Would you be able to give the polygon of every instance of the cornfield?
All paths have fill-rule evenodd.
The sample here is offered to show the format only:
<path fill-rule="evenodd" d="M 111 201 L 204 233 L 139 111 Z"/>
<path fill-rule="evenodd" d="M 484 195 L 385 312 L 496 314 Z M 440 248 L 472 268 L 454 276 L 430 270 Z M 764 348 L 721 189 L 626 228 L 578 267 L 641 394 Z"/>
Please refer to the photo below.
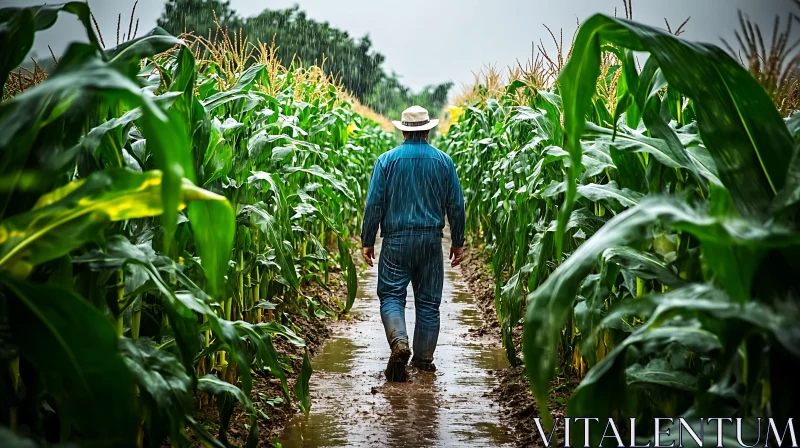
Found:
<path fill-rule="evenodd" d="M 82 446 L 159 446 L 167 440 L 174 446 L 189 446 L 191 436 L 208 446 L 228 447 L 226 432 L 236 405 L 249 421 L 248 446 L 258 444 L 257 415 L 251 394 L 254 374 L 276 379 L 282 383 L 283 399 L 309 411 L 308 381 L 312 371 L 308 351 L 302 361 L 279 354 L 272 342 L 278 337 L 301 347 L 305 344 L 292 316 L 333 317 L 349 310 L 356 295 L 356 268 L 350 255 L 374 159 L 394 144 L 394 136 L 385 130 L 317 67 L 282 66 L 267 46 L 232 40 L 177 39 L 159 28 L 106 50 L 92 26 L 88 4 L 75 1 L 64 5 L 0 9 L 0 79 L 4 85 L 30 49 L 36 32 L 51 27 L 59 15 L 74 14 L 84 26 L 90 43 L 71 43 L 53 72 L 29 82 L 6 84 L 0 106 L 0 163 L 2 174 L 0 225 L 0 353 L 3 361 L 0 415 L 3 444 L 27 437 L 39 443 L 77 442 Z M 349 293 L 338 308 L 303 293 L 305 285 L 337 286 L 330 274 L 339 271 Z M 217 438 L 194 419 L 194 408 L 214 396 L 220 420 Z M 286 372 L 299 374 L 291 391 Z"/>
<path fill-rule="evenodd" d="M 627 20 L 597 14 L 581 24 L 568 60 L 551 84 L 540 62 L 512 71 L 511 81 L 504 86 L 492 70 L 467 94 L 440 146 L 455 160 L 465 193 L 472 242 L 487 249 L 496 288 L 495 305 L 508 358 L 513 365 L 523 363 L 545 427 L 553 428 L 547 401 L 555 374 L 582 380 L 568 402 L 567 416 L 600 419 L 589 426 L 591 446 L 599 446 L 607 418 L 619 419 L 686 416 L 771 417 L 783 423 L 799 414 L 797 384 L 788 373 L 800 368 L 800 316 L 798 204 L 800 197 L 799 114 L 785 119 L 758 79 L 727 53 L 713 45 L 685 41 L 668 32 Z M 725 427 L 723 446 L 736 445 L 735 426 Z M 583 424 L 572 427 L 574 441 L 584 441 Z M 520 354 L 514 331 L 522 325 Z M 642 68 L 634 54 L 649 53 Z M 758 429 L 746 427 L 745 440 Z"/>
<path fill-rule="evenodd" d="M 281 385 L 282 399 L 309 413 L 311 360 L 280 354 L 275 341 L 306 347 L 297 319 L 334 318 L 349 311 L 356 296 L 357 269 L 350 255 L 375 158 L 396 144 L 386 120 L 358 103 L 318 66 L 282 65 L 272 47 L 224 29 L 218 39 L 170 35 L 159 28 L 106 49 L 85 2 L 0 10 L 0 82 L 0 307 L 0 440 L 5 444 L 77 444 L 81 446 L 231 446 L 227 432 L 234 416 L 247 420 L 247 446 L 257 446 L 259 413 L 253 401 L 254 376 L 270 378 Z M 800 114 L 796 114 L 796 59 L 779 64 L 791 51 L 789 26 L 767 56 L 759 33 L 745 32 L 747 66 L 715 45 L 687 42 L 673 33 L 633 22 L 626 3 L 626 19 L 596 15 L 581 24 L 570 49 L 559 39 L 557 58 L 539 56 L 509 71 L 509 83 L 493 68 L 449 110 L 451 123 L 438 143 L 455 161 L 467 201 L 467 224 L 473 244 L 486 248 L 494 277 L 495 306 L 508 361 L 524 366 L 545 427 L 556 425 L 548 407 L 554 377 L 581 380 L 568 402 L 567 415 L 597 420 L 572 428 L 573 439 L 600 445 L 606 419 L 708 416 L 787 419 L 800 415 L 800 386 L 789 374 L 800 370 L 800 204 Z M 61 14 L 76 15 L 90 42 L 71 44 L 52 72 L 19 70 L 37 32 L 51 27 Z M 306 293 L 308 285 L 332 288 L 346 284 L 347 296 L 334 305 Z M 196 409 L 215 402 L 220 425 L 210 430 L 196 419 Z M 727 426 L 723 443 L 736 444 L 735 427 Z M 761 430 L 747 426 L 745 438 Z"/>

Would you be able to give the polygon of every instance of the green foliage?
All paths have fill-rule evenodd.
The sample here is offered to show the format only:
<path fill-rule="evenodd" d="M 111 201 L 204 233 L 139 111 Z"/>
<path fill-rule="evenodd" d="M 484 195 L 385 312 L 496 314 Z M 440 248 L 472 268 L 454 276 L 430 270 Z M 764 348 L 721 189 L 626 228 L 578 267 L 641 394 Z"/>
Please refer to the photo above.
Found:
<path fill-rule="evenodd" d="M 217 23 L 231 32 L 235 31 L 242 25 L 242 21 L 231 7 L 229 0 L 168 0 L 165 5 L 163 13 L 157 22 L 158 26 L 164 29 L 171 34 L 177 36 L 185 31 L 194 33 L 199 36 L 206 37 L 213 36 L 217 31 Z"/>
<path fill-rule="evenodd" d="M 279 47 L 278 56 L 284 61 L 290 61 L 295 57 L 306 63 L 320 64 L 325 61 L 324 67 L 328 73 L 341 78 L 344 87 L 359 99 L 365 99 L 384 76 L 381 66 L 385 59 L 383 55 L 373 52 L 372 43 L 368 36 L 355 40 L 348 33 L 332 27 L 327 23 L 321 23 L 307 17 L 305 12 L 299 10 L 299 6 L 283 10 L 265 10 L 258 15 L 247 19 L 245 23 L 245 33 L 252 41 L 271 42 L 273 38 Z"/>
<path fill-rule="evenodd" d="M 400 117 L 403 110 L 412 105 L 419 105 L 427 109 L 434 116 L 445 108 L 448 103 L 448 95 L 454 84 L 449 82 L 425 87 L 421 92 L 413 92 L 401 83 L 396 74 L 384 76 L 374 87 L 366 98 L 365 103 L 383 115 L 390 117 Z"/>
<path fill-rule="evenodd" d="M 135 399 L 133 395 L 133 376 L 126 366 L 117 346 L 117 337 L 111 324 L 100 311 L 74 292 L 46 285 L 40 285 L 4 278 L 3 282 L 7 295 L 6 303 L 10 326 L 11 344 L 30 361 L 39 373 L 43 388 L 51 395 L 65 428 L 73 426 L 88 440 L 107 445 L 133 446 L 137 429 Z M 116 397 L 113 406 L 102 406 L 110 397 Z M 85 403 L 96 403 L 100 406 L 85 407 Z"/>
<path fill-rule="evenodd" d="M 474 239 L 490 247 L 497 290 L 496 305 L 510 361 L 519 362 L 511 335 L 524 307 L 523 357 L 532 390 L 545 423 L 552 424 L 548 407 L 551 380 L 557 371 L 580 378 L 590 368 L 566 408 L 569 417 L 617 418 L 695 415 L 776 417 L 780 422 L 797 413 L 796 388 L 774 372 L 800 366 L 798 327 L 800 292 L 792 273 L 800 266 L 797 251 L 800 240 L 796 220 L 798 209 L 796 119 L 784 122 L 768 95 L 748 71 L 715 46 L 684 41 L 663 31 L 629 21 L 597 15 L 582 24 L 571 57 L 553 90 L 530 91 L 520 104 L 514 84 L 499 98 L 468 105 L 443 142 L 457 164 L 466 193 L 469 227 Z M 614 67 L 620 71 L 614 104 L 607 104 L 597 91 L 609 87 L 601 75 Z M 641 72 L 634 62 L 634 51 L 651 54 Z M 591 430 L 591 445 L 601 443 L 602 426 Z M 577 427 L 572 440 L 584 440 Z"/>
<path fill-rule="evenodd" d="M 0 23 L 5 24 L 0 30 L 0 41 L 10 44 L 0 57 L 0 82 L 3 86 L 3 97 L 5 97 L 5 86 L 9 73 L 20 65 L 32 47 L 35 33 L 50 28 L 54 24 L 60 11 L 68 12 L 77 16 L 86 30 L 90 42 L 97 45 L 97 38 L 90 24 L 90 14 L 88 6 L 82 2 L 73 1 L 59 5 L 45 5 L 29 8 L 3 8 L 0 13 Z"/>
<path fill-rule="evenodd" d="M 26 434 L 32 444 L 72 443 L 83 446 L 191 445 L 189 430 L 207 446 L 229 446 L 227 427 L 234 417 L 234 406 L 243 406 L 250 430 L 247 445 L 258 443 L 258 417 L 250 400 L 254 373 L 279 379 L 287 402 L 292 400 L 286 372 L 286 357 L 276 351 L 272 338 L 285 338 L 297 347 L 305 345 L 295 320 L 334 316 L 353 305 L 357 285 L 349 238 L 357 224 L 374 158 L 394 145 L 394 137 L 354 111 L 338 89 L 298 70 L 267 73 L 264 66 L 253 65 L 243 73 L 226 73 L 212 62 L 200 67 L 191 51 L 161 28 L 105 51 L 96 42 L 72 44 L 45 82 L 0 103 L 0 165 L 2 169 L 0 223 L 0 391 L 0 438 L 11 443 L 27 443 L 14 434 Z M 0 9 L 0 46 L 24 51 L 34 31 L 50 27 L 61 9 L 85 18 L 90 13 L 83 2 L 64 6 Z M 216 438 L 192 418 L 197 394 L 214 396 L 221 415 Z M 346 283 L 349 294 L 337 305 L 302 293 L 309 282 L 334 287 Z M 311 365 L 306 352 L 293 395 L 305 412 L 310 406 L 308 387 Z M 4 55 L 3 68 L 18 63 L 15 54 Z M 331 273 L 341 269 L 342 275 L 335 281 Z M 281 88 L 269 84 L 279 77 Z"/>
<path fill-rule="evenodd" d="M 303 360 L 302 367 L 295 386 L 295 394 L 299 399 L 299 405 L 302 411 L 307 415 L 308 415 L 311 406 L 309 392 L 309 380 L 312 373 L 312 369 L 309 354 L 306 350 Z"/>

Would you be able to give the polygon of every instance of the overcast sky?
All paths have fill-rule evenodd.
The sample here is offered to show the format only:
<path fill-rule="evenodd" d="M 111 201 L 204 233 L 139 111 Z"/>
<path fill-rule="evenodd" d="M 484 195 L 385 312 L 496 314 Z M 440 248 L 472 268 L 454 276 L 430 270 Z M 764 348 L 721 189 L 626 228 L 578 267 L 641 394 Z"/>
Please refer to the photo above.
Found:
<path fill-rule="evenodd" d="M 542 40 L 549 46 L 552 41 L 542 25 L 546 24 L 556 32 L 563 27 L 565 41 L 570 41 L 578 18 L 582 21 L 597 12 L 614 14 L 615 6 L 623 17 L 622 0 L 408 0 L 398 1 L 376 0 L 232 0 L 231 5 L 243 16 L 255 15 L 265 8 L 285 8 L 297 4 L 312 18 L 345 30 L 357 38 L 369 34 L 373 42 L 373 48 L 386 56 L 385 69 L 399 74 L 406 85 L 418 89 L 430 84 L 453 80 L 457 85 L 472 81 L 472 73 L 486 64 L 496 64 L 501 67 L 528 59 L 531 52 L 531 42 Z M 732 42 L 734 29 L 738 27 L 737 9 L 744 11 L 770 35 L 776 13 L 786 17 L 790 11 L 798 10 L 791 0 L 634 0 L 633 8 L 634 20 L 662 27 L 666 17 L 674 28 L 691 15 L 684 38 L 720 44 L 720 37 Z M 35 50 L 39 57 L 48 54 L 48 43 L 58 55 L 71 40 L 86 39 L 76 20 L 65 14 L 53 29 L 37 35 Z M 89 0 L 107 43 L 114 40 L 118 14 L 122 13 L 124 30 L 135 0 Z M 140 34 L 152 28 L 163 9 L 164 0 L 140 0 L 136 11 Z M 28 6 L 42 3 L 42 0 L 0 0 L 1 6 Z M 800 23 L 794 27 L 800 32 Z"/>

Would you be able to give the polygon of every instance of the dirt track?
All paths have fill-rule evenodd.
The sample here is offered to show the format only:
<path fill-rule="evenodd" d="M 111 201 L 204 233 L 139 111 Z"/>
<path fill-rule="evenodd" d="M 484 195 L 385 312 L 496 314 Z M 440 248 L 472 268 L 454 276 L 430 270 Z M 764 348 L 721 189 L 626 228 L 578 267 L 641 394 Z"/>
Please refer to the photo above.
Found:
<path fill-rule="evenodd" d="M 501 410 L 489 393 L 498 386 L 497 372 L 508 366 L 505 355 L 496 338 L 474 331 L 483 325 L 483 317 L 460 274 L 446 263 L 444 291 L 441 309 L 442 322 L 438 348 L 435 355 L 437 373 L 423 373 L 411 369 L 411 381 L 404 383 L 387 383 L 382 374 L 389 352 L 378 310 L 379 304 L 376 296 L 377 266 L 361 275 L 359 295 L 350 320 L 337 322 L 331 326 L 332 336 L 313 359 L 314 373 L 310 385 L 313 405 L 309 416 L 298 415 L 290 421 L 278 441 L 285 447 L 396 446 L 484 446 L 489 447 L 512 446 L 512 435 L 500 418 Z M 407 310 L 407 325 L 411 334 L 414 324 L 413 293 L 409 287 Z M 444 247 L 449 251 L 449 241 L 443 240 Z"/>

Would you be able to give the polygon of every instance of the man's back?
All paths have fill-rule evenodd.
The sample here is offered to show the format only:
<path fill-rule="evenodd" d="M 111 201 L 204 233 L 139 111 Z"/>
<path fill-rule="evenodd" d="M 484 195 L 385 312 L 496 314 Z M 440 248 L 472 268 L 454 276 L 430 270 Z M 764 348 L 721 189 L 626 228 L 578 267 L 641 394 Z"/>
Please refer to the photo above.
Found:
<path fill-rule="evenodd" d="M 440 233 L 445 225 L 445 214 L 450 220 L 453 241 L 459 248 L 463 241 L 464 223 L 462 193 L 452 160 L 449 156 L 431 146 L 425 140 L 407 140 L 404 144 L 382 155 L 375 164 L 366 207 L 362 240 L 365 246 L 373 246 L 378 224 L 381 229 L 381 236 L 386 237 L 420 233 Z"/>
<path fill-rule="evenodd" d="M 413 286 L 416 317 L 411 364 L 422 371 L 436 371 L 433 358 L 438 338 L 440 323 L 439 307 L 441 303 L 444 273 L 442 239 L 446 214 L 451 230 L 450 266 L 457 267 L 463 256 L 465 213 L 463 196 L 452 158 L 426 143 L 429 133 L 439 122 L 430 119 L 428 111 L 416 105 L 403 111 L 402 121 L 393 121 L 394 126 L 403 132 L 405 143 L 379 157 L 375 164 L 368 192 L 362 229 L 362 252 L 367 263 L 372 266 L 375 253 L 374 245 L 379 225 L 383 239 L 378 272 L 377 293 L 381 303 L 380 312 L 389 345 L 392 351 L 385 372 L 388 381 L 404 381 L 407 377 L 405 369 L 411 354 L 405 320 L 405 308 L 408 284 Z"/>

